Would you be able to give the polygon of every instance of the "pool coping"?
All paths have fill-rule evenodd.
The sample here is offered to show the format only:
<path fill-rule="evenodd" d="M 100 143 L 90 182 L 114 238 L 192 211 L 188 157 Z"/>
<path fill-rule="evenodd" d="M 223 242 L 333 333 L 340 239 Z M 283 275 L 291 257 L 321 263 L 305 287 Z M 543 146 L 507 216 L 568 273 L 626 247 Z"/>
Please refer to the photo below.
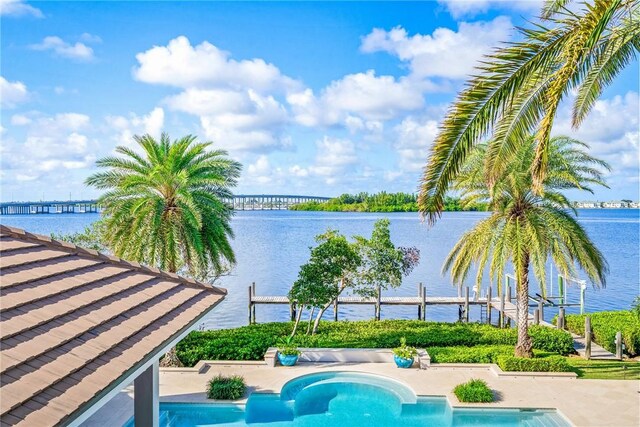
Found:
<path fill-rule="evenodd" d="M 511 378 L 533 377 L 565 379 L 577 379 L 577 374 L 573 372 L 535 372 L 503 371 L 497 364 L 491 363 L 486 364 L 470 363 L 431 363 L 426 367 L 413 367 L 407 369 L 425 369 L 429 370 L 444 369 L 481 369 L 488 370 L 498 377 Z M 203 373 L 207 371 L 210 366 L 231 365 L 262 365 L 271 366 L 269 362 L 263 361 L 240 361 L 234 360 L 230 361 L 222 360 L 201 360 L 193 367 L 167 368 L 160 368 L 161 371 L 170 372 L 188 372 Z M 333 362 L 297 362 L 301 366 L 308 366 L 328 364 Z M 275 366 L 275 368 L 282 369 L 287 367 Z M 356 364 L 362 362 L 350 362 Z"/>

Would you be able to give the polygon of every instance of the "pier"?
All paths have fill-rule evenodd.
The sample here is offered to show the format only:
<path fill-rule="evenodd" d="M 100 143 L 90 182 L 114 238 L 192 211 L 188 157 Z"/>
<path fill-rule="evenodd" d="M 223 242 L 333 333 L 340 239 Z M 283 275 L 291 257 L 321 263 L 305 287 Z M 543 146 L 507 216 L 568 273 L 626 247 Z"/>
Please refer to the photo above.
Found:
<path fill-rule="evenodd" d="M 0 215 L 21 215 L 44 214 L 71 213 L 95 213 L 100 212 L 100 207 L 97 200 L 70 200 L 68 201 L 8 202 L 0 203 Z M 231 198 L 224 199 L 222 200 L 235 210 L 286 210 L 293 206 L 301 203 L 312 202 L 323 203 L 331 199 L 328 197 L 297 195 L 235 195 Z"/>
<path fill-rule="evenodd" d="M 0 203 L 0 215 L 22 215 L 45 214 L 78 213 L 95 213 L 99 212 L 99 207 L 96 200 L 71 200 L 69 201 L 51 201 L 29 202 L 12 202 Z"/>

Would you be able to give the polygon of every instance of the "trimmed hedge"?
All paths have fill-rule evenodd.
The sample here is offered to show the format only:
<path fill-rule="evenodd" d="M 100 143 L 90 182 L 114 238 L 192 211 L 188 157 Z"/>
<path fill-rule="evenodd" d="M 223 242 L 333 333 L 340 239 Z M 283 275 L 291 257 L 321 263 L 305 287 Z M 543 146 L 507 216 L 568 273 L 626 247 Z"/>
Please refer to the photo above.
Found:
<path fill-rule="evenodd" d="M 472 379 L 466 383 L 460 384 L 455 387 L 453 391 L 456 396 L 461 402 L 472 403 L 488 403 L 494 401 L 494 394 L 485 381 L 478 379 Z"/>
<path fill-rule="evenodd" d="M 482 345 L 498 345 L 515 346 L 518 332 L 514 329 L 500 329 L 490 325 L 475 323 L 450 323 L 428 322 L 413 320 L 394 320 L 372 321 L 358 321 L 322 322 L 319 331 L 315 336 L 297 335 L 290 345 L 298 347 L 349 348 L 394 348 L 399 346 L 401 337 L 406 337 L 407 345 L 418 348 L 462 346 L 472 347 Z M 177 355 L 185 366 L 193 366 L 200 360 L 262 360 L 268 347 L 276 347 L 281 338 L 291 333 L 293 322 L 281 322 L 250 325 L 234 329 L 211 331 L 194 331 L 177 345 Z M 540 326 L 531 326 L 530 333 L 535 349 L 548 351 L 560 354 L 567 354 L 573 351 L 571 336 L 566 332 Z"/>
<path fill-rule="evenodd" d="M 211 399 L 226 400 L 236 400 L 241 398 L 245 395 L 246 385 L 243 376 L 236 375 L 227 377 L 220 374 L 219 375 L 211 379 L 207 386 L 207 398 Z"/>
<path fill-rule="evenodd" d="M 595 342 L 611 352 L 615 354 L 615 335 L 619 330 L 622 334 L 623 342 L 629 355 L 635 356 L 640 354 L 640 320 L 634 312 L 630 311 L 608 311 L 606 312 L 600 312 L 590 313 L 593 336 Z M 576 315 L 572 314 L 566 316 L 566 325 L 567 329 L 574 333 L 584 336 L 585 319 L 586 315 Z"/>
<path fill-rule="evenodd" d="M 497 358 L 497 365 L 504 371 L 533 372 L 569 372 L 573 371 L 565 357 L 559 356 L 550 356 L 542 358 L 522 358 L 509 355 L 499 355 Z"/>

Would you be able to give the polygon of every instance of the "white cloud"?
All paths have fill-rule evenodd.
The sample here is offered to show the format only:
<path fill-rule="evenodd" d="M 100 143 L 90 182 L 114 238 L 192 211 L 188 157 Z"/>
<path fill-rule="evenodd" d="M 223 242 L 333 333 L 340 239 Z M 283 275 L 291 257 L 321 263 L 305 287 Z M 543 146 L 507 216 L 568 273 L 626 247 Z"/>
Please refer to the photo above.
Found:
<path fill-rule="evenodd" d="M 14 108 L 19 104 L 26 102 L 29 98 L 29 93 L 25 84 L 19 81 L 11 82 L 0 76 L 0 107 L 9 109 Z"/>
<path fill-rule="evenodd" d="M 166 98 L 165 102 L 171 109 L 199 116 L 201 125 L 207 139 L 213 140 L 217 145 L 233 152 L 246 151 L 263 152 L 286 147 L 289 141 L 282 136 L 284 126 L 288 121 L 288 112 L 272 95 L 262 95 L 252 89 L 245 90 L 219 89 L 202 89 L 190 88 L 177 95 Z"/>
<path fill-rule="evenodd" d="M 43 13 L 38 9 L 30 5 L 26 4 L 26 2 L 22 0 L 0 0 L 0 16 L 11 16 L 15 17 L 24 16 L 32 16 L 38 18 L 44 17 Z"/>
<path fill-rule="evenodd" d="M 92 48 L 81 42 L 77 42 L 73 44 L 67 42 L 56 36 L 46 36 L 41 43 L 32 45 L 29 47 L 34 50 L 45 51 L 49 50 L 54 52 L 58 56 L 80 61 L 90 61 L 94 59 L 94 52 Z"/>
<path fill-rule="evenodd" d="M 319 97 L 315 97 L 310 89 L 288 95 L 287 100 L 292 107 L 297 122 L 307 126 L 343 124 L 353 131 L 366 128 L 369 121 L 369 127 L 379 127 L 382 120 L 392 119 L 408 111 L 416 110 L 424 106 L 424 98 L 422 94 L 423 84 L 404 77 L 397 79 L 392 76 L 377 76 L 372 69 L 364 73 L 349 74 L 338 80 L 332 82 L 322 90 Z"/>
<path fill-rule="evenodd" d="M 397 151 L 400 158 L 400 166 L 403 170 L 412 171 L 416 171 L 421 170 L 424 166 L 431 146 L 438 132 L 438 121 L 431 119 L 418 119 L 414 117 L 407 117 L 399 124 L 394 129 L 397 135 L 397 138 L 394 147 Z"/>
<path fill-rule="evenodd" d="M 136 55 L 139 65 L 134 71 L 134 78 L 147 83 L 161 84 L 185 88 L 197 87 L 202 88 L 228 87 L 241 89 L 250 88 L 261 92 L 279 89 L 284 90 L 298 85 L 295 81 L 283 75 L 277 67 L 259 58 L 238 61 L 230 58 L 230 54 L 206 41 L 193 47 L 186 36 L 180 36 L 170 41 L 166 46 L 155 46 L 148 50 Z"/>
<path fill-rule="evenodd" d="M 344 176 L 347 169 L 358 162 L 358 158 L 356 154 L 355 146 L 352 141 L 345 139 L 341 139 L 326 136 L 316 142 L 317 152 L 314 164 L 308 168 L 309 173 L 323 177 L 326 184 L 332 185 L 340 181 Z"/>
<path fill-rule="evenodd" d="M 409 63 L 411 73 L 414 78 L 435 77 L 443 77 L 453 79 L 464 79 L 470 74 L 481 58 L 500 42 L 507 41 L 514 27 L 509 18 L 501 16 L 487 22 L 459 23 L 457 31 L 442 27 L 437 29 L 430 35 L 416 34 L 410 37 L 404 28 L 396 27 L 389 31 L 377 28 L 362 39 L 361 50 L 367 53 L 384 51 L 396 56 L 401 60 Z"/>
<path fill-rule="evenodd" d="M 24 126 L 29 124 L 33 121 L 27 115 L 17 114 L 16 114 L 11 117 L 11 124 L 15 126 Z"/>
<path fill-rule="evenodd" d="M 107 116 L 105 119 L 109 128 L 115 132 L 117 145 L 134 146 L 133 135 L 139 135 L 148 134 L 155 138 L 159 138 L 163 130 L 165 117 L 164 109 L 157 107 L 146 115 L 140 116 L 134 113 L 130 113 L 128 117 L 122 116 Z"/>
<path fill-rule="evenodd" d="M 16 172 L 6 174 L 5 179 L 9 180 L 26 181 L 38 179 L 43 180 L 59 181 L 68 171 L 91 167 L 95 160 L 95 156 L 98 146 L 96 140 L 90 140 L 85 133 L 90 127 L 90 118 L 86 115 L 75 113 L 62 113 L 51 116 L 31 112 L 29 117 L 25 115 L 12 117 L 12 124 L 26 127 L 25 139 L 17 140 L 12 138 L 2 146 L 1 152 L 2 170 Z"/>
<path fill-rule="evenodd" d="M 640 148 L 639 117 L 640 113 L 639 96 L 637 92 L 630 91 L 624 95 L 618 95 L 608 99 L 602 99 L 596 102 L 592 110 L 578 130 L 572 130 L 571 125 L 570 111 L 568 102 L 562 109 L 554 125 L 553 131 L 554 135 L 565 135 L 573 137 L 590 145 L 589 153 L 610 163 L 612 170 L 609 183 L 617 185 L 631 178 L 637 178 L 640 172 Z"/>
<path fill-rule="evenodd" d="M 539 12 L 543 5 L 543 0 L 438 0 L 438 3 L 444 6 L 449 13 L 456 19 L 463 17 L 471 17 L 476 15 L 485 13 L 494 8 L 501 9 L 509 9 L 522 12 Z"/>

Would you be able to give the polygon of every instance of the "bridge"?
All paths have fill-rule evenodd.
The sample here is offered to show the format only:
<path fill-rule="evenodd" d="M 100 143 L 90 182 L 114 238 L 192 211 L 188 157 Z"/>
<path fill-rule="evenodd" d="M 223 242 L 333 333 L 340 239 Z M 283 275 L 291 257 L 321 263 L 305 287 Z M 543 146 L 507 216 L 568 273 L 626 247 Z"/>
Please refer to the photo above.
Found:
<path fill-rule="evenodd" d="M 7 202 L 0 203 L 0 215 L 20 215 L 43 214 L 76 213 L 95 213 L 100 212 L 100 207 L 97 200 L 70 200 L 68 201 Z M 313 201 L 321 203 L 328 201 L 329 197 L 310 196 L 300 195 L 234 195 L 233 198 L 223 200 L 235 210 L 285 210 L 294 205 Z"/>

